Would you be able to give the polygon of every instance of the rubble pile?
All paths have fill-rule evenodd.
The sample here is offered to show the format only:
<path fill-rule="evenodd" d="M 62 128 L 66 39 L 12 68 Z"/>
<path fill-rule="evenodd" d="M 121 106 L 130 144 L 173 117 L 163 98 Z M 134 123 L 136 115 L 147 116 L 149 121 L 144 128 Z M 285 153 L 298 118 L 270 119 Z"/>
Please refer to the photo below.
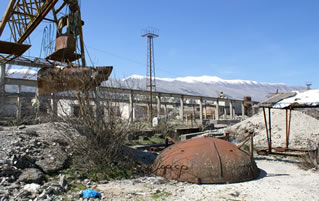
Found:
<path fill-rule="evenodd" d="M 45 175 L 52 175 L 56 174 L 66 166 L 69 158 L 65 149 L 68 147 L 67 142 L 63 140 L 53 125 L 49 123 L 47 124 L 43 124 L 31 126 L 9 127 L 0 127 L 0 200 L 28 200 L 32 199 L 43 200 L 48 200 L 57 199 L 57 195 L 58 195 L 65 191 L 65 182 L 52 181 Z"/>
<path fill-rule="evenodd" d="M 291 126 L 289 142 L 289 147 L 300 148 L 304 148 L 318 146 L 319 142 L 319 120 L 316 119 L 302 112 L 293 110 L 291 114 Z M 254 139 L 254 143 L 256 146 L 265 147 L 267 146 L 267 141 L 264 118 L 262 111 L 259 112 L 259 113 L 247 119 L 228 128 L 227 129 L 236 140 L 240 141 L 247 135 L 249 131 L 254 131 L 255 135 Z M 274 146 L 278 146 L 285 147 L 286 131 L 286 111 L 278 109 L 272 109 L 271 112 L 272 136 L 272 143 Z M 268 109 L 266 114 L 268 122 Z"/>

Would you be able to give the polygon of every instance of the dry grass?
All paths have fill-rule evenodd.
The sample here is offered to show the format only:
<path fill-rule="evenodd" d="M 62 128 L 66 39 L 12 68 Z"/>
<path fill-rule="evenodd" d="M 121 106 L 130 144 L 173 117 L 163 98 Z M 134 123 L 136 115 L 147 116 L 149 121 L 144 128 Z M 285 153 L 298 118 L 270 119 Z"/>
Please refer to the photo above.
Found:
<path fill-rule="evenodd" d="M 70 152 L 72 155 L 72 167 L 82 172 L 87 172 L 88 176 L 93 175 L 98 179 L 97 175 L 104 175 L 103 179 L 107 178 L 107 179 L 121 175 L 124 177 L 130 176 L 130 170 L 136 167 L 136 163 L 131 159 L 132 157 L 126 152 L 123 149 L 129 130 L 130 125 L 128 120 L 123 120 L 117 110 L 119 103 L 110 100 L 108 100 L 116 95 L 112 94 L 105 94 L 103 95 L 97 91 L 94 91 L 89 94 L 82 94 L 77 96 L 76 105 L 80 105 L 80 112 L 78 116 L 71 115 L 66 112 L 64 116 L 60 119 L 65 123 L 79 132 L 80 136 L 71 135 L 67 136 L 71 145 Z M 101 100 L 105 95 L 109 95 L 107 99 L 103 99 L 103 103 Z M 104 170 L 108 170 L 109 174 L 104 171 Z"/>

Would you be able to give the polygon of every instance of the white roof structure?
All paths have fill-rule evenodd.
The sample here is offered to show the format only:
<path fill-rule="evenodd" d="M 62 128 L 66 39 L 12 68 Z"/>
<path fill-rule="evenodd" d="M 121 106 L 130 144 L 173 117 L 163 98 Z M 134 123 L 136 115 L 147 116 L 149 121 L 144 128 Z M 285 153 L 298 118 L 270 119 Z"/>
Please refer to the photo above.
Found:
<path fill-rule="evenodd" d="M 295 95 L 284 99 L 278 102 L 273 105 L 273 108 L 279 108 L 277 109 L 292 107 L 319 107 L 319 90 L 315 89 L 317 90 L 309 90 L 300 92 L 296 92 L 296 94 Z"/>

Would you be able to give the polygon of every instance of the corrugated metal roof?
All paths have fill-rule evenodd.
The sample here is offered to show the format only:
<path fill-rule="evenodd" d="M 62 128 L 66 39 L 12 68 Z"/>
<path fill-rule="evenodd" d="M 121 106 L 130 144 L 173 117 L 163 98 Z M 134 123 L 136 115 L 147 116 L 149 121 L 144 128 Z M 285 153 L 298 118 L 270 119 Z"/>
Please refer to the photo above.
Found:
<path fill-rule="evenodd" d="M 262 102 L 258 104 L 258 107 L 271 107 L 280 101 L 285 99 L 296 95 L 298 93 L 294 92 L 289 92 L 285 93 L 280 93 L 276 94 Z"/>
<path fill-rule="evenodd" d="M 276 103 L 273 107 L 274 108 L 296 108 L 315 107 L 319 107 L 319 90 L 306 90 L 308 91 L 296 92 L 298 93 L 294 96 L 287 98 Z"/>

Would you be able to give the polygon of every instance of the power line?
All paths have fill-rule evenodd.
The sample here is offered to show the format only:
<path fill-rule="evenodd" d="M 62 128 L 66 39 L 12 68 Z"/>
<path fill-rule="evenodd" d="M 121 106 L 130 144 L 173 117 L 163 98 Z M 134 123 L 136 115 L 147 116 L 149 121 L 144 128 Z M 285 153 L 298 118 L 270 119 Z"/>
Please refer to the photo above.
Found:
<path fill-rule="evenodd" d="M 139 61 L 126 57 L 120 55 L 104 50 L 103 50 L 89 46 L 87 44 L 87 48 L 88 47 L 95 50 L 109 55 L 125 60 L 130 61 L 130 62 L 145 66 L 145 63 L 143 63 Z"/>
<path fill-rule="evenodd" d="M 116 54 L 106 50 L 102 50 L 88 45 L 85 46 L 87 47 L 94 50 L 104 53 L 108 55 L 110 55 L 114 57 L 116 57 L 120 59 L 121 59 L 137 64 L 142 67 L 143 65 L 143 69 L 145 67 L 145 63 L 139 61 L 123 56 Z M 165 70 L 167 69 L 159 68 L 157 65 L 156 69 L 161 71 L 172 75 L 177 77 L 180 76 L 172 72 Z"/>

